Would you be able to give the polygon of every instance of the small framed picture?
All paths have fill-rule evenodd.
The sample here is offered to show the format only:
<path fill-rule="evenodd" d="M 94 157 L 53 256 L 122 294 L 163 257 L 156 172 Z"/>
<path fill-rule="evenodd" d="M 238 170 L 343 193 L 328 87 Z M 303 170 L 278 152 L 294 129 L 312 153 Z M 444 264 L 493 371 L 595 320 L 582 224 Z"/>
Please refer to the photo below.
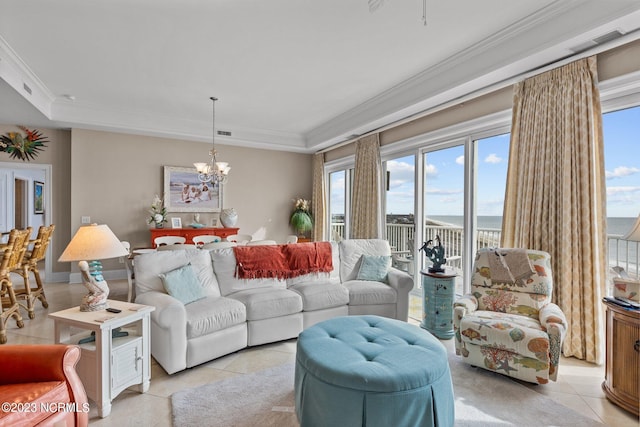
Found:
<path fill-rule="evenodd" d="M 34 214 L 44 214 L 44 183 L 39 181 L 34 181 L 34 196 L 33 198 Z"/>
<path fill-rule="evenodd" d="M 211 219 L 211 227 L 217 227 L 218 225 L 218 219 L 219 218 L 215 217 Z"/>
<path fill-rule="evenodd" d="M 181 218 L 179 217 L 172 217 L 171 220 L 171 224 L 173 229 L 178 229 L 182 228 Z"/>

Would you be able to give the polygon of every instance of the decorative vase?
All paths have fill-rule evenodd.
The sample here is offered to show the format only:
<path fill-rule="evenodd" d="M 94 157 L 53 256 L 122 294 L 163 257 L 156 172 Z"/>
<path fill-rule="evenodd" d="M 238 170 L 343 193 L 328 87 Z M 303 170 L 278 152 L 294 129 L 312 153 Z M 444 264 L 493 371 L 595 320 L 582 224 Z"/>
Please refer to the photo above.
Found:
<path fill-rule="evenodd" d="M 155 223 L 155 228 L 160 229 L 164 228 L 164 227 L 163 223 Z"/>
<path fill-rule="evenodd" d="M 223 209 L 220 214 L 220 220 L 224 227 L 229 228 L 233 227 L 237 224 L 238 215 L 234 208 L 230 208 L 226 209 Z"/>

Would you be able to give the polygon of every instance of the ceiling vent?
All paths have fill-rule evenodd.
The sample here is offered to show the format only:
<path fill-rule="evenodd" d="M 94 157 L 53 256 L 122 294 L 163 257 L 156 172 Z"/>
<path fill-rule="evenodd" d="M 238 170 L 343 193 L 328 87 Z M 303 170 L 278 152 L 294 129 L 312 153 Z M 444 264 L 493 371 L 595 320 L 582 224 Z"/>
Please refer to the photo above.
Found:
<path fill-rule="evenodd" d="M 230 131 L 226 131 L 218 130 L 217 133 L 218 135 L 225 136 L 232 136 L 232 133 Z"/>
<path fill-rule="evenodd" d="M 579 53 L 587 50 L 596 46 L 601 45 L 616 39 L 624 35 L 621 31 L 617 30 L 613 30 L 605 34 L 580 44 L 569 49 L 575 53 Z"/>
<path fill-rule="evenodd" d="M 25 91 L 31 95 L 32 94 L 32 90 L 27 84 L 23 82 L 23 87 Z"/>

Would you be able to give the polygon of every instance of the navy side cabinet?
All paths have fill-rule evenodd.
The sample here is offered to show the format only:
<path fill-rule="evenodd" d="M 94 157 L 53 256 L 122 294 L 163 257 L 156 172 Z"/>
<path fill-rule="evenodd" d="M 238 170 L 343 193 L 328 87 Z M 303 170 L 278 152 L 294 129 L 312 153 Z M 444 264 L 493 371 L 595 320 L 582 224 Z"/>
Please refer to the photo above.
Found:
<path fill-rule="evenodd" d="M 440 339 L 450 339 L 454 336 L 453 319 L 453 301 L 455 293 L 455 274 L 439 273 L 431 273 L 426 270 L 421 270 L 423 294 L 423 320 L 420 326 L 428 331 Z"/>

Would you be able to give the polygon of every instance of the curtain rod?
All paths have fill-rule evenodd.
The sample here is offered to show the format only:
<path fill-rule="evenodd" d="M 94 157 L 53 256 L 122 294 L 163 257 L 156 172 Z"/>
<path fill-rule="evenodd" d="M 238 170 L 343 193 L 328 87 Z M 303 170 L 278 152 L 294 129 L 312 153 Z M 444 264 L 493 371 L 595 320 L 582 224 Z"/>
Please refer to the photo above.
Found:
<path fill-rule="evenodd" d="M 407 123 L 438 112 L 454 106 L 504 88 L 521 81 L 584 58 L 611 50 L 623 45 L 640 39 L 640 30 L 636 29 L 618 38 L 576 54 L 564 58 L 552 63 L 538 67 L 484 87 L 441 104 L 413 114 L 401 119 L 338 143 L 318 151 L 315 154 L 325 153 L 353 143 L 362 138 L 367 136 L 401 126 Z"/>

